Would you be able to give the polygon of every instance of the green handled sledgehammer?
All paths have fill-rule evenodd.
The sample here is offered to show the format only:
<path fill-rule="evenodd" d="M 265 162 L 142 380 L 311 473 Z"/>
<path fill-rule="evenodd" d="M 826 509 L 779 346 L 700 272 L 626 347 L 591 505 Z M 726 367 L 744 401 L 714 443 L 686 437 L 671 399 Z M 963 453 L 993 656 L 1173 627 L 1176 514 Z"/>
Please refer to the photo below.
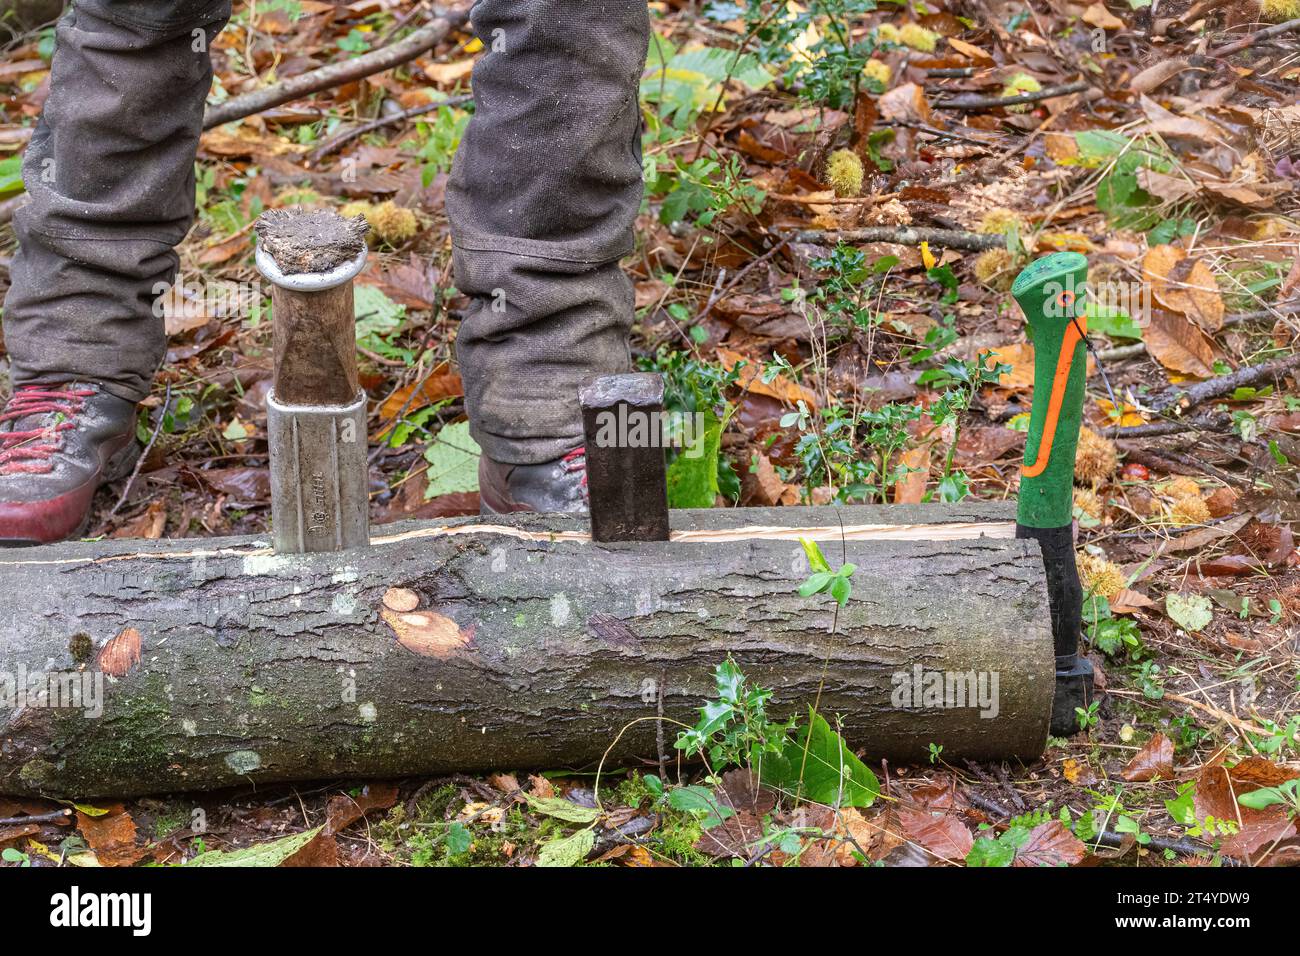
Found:
<path fill-rule="evenodd" d="M 1086 257 L 1073 251 L 1052 254 L 1031 264 L 1016 278 L 1011 291 L 1025 313 L 1035 349 L 1034 393 L 1018 502 L 1017 537 L 1037 539 L 1042 549 L 1048 586 L 1056 660 L 1056 686 L 1050 732 L 1063 737 L 1078 729 L 1075 708 L 1086 708 L 1093 697 L 1093 668 L 1078 652 L 1082 626 L 1082 591 L 1076 564 L 1072 530 L 1074 468 L 1082 415 L 1086 368 L 1086 317 L 1084 312 L 1088 266 Z"/>

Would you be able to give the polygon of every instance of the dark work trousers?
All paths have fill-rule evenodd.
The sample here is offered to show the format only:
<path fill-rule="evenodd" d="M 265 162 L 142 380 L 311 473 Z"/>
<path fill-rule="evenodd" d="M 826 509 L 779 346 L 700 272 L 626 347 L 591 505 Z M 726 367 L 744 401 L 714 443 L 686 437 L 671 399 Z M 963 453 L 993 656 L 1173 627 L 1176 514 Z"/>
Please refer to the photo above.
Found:
<path fill-rule="evenodd" d="M 633 225 L 642 197 L 638 84 L 648 46 L 649 24 L 645 0 L 480 0 L 472 9 L 474 26 L 487 49 L 473 77 L 477 108 L 454 165 L 446 203 L 453 230 L 456 285 L 472 299 L 457 344 L 474 434 L 490 457 L 518 465 L 557 458 L 582 443 L 576 388 L 589 375 L 626 370 L 634 294 L 617 261 L 633 249 Z M 194 159 L 211 72 L 208 47 L 230 14 L 230 0 L 80 0 L 58 26 L 49 98 L 24 160 L 24 177 L 32 201 L 14 217 L 21 248 L 11 267 L 12 286 L 5 303 L 5 336 L 14 384 L 93 379 L 124 399 L 143 399 L 165 350 L 162 322 L 153 309 L 158 287 L 174 279 L 178 261 L 173 250 L 194 221 Z"/>
<path fill-rule="evenodd" d="M 620 270 L 619 259 L 634 250 L 634 222 L 642 196 L 638 86 L 648 48 L 649 22 L 645 0 L 479 0 L 472 12 L 474 26 L 487 51 L 472 75 L 477 108 L 455 161 L 447 195 L 457 287 L 473 298 L 456 343 L 473 435 L 490 457 L 516 465 L 548 462 L 583 443 L 576 389 L 585 377 L 629 368 L 628 336 L 634 313 L 632 285 Z"/>
<path fill-rule="evenodd" d="M 11 266 L 11 287 L 4 304 L 4 331 L 14 384 L 95 379 L 117 396 L 135 401 L 144 398 L 165 351 L 163 323 L 153 309 L 159 286 L 173 281 L 179 261 L 173 250 L 189 229 L 194 215 L 194 162 L 206 98 L 211 86 L 210 43 L 230 16 L 230 0 L 81 0 L 57 25 L 49 95 L 25 155 L 22 173 L 31 201 L 13 217 L 21 247 Z"/>

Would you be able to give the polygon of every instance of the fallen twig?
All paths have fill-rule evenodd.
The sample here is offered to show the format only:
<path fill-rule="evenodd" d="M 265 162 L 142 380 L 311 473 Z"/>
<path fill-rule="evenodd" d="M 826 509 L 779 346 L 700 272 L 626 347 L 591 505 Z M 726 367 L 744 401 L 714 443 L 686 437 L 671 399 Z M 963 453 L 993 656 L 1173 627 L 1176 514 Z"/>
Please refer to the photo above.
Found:
<path fill-rule="evenodd" d="M 162 429 L 170 405 L 171 385 L 167 384 L 164 401 L 159 413 L 158 419 L 150 438 L 142 453 L 138 456 L 133 469 L 117 501 L 101 523 L 101 528 L 106 527 L 107 523 L 116 515 L 126 501 L 140 472 Z"/>
<path fill-rule="evenodd" d="M 1103 429 L 1102 434 L 1107 437 L 1125 439 L 1132 438 L 1164 436 L 1193 430 L 1222 432 L 1231 428 L 1231 420 L 1226 416 L 1217 416 L 1209 419 L 1174 421 L 1163 421 L 1133 426 L 1111 426 Z"/>
<path fill-rule="evenodd" d="M 1300 311 L 1300 299 L 1293 299 L 1288 301 L 1276 304 L 1268 308 L 1233 314 L 1226 316 L 1223 323 L 1225 327 L 1266 319 L 1273 319 L 1283 316 L 1293 315 Z"/>
<path fill-rule="evenodd" d="M 843 242 L 888 242 L 909 245 L 919 245 L 923 242 L 970 251 L 982 251 L 1005 247 L 1006 239 L 1003 235 L 980 234 L 957 230 L 922 227 L 899 226 L 895 227 L 872 227 L 842 230 L 805 230 L 795 233 L 792 238 L 799 242 L 820 242 L 832 237 Z"/>
<path fill-rule="evenodd" d="M 1230 473 L 1204 460 L 1185 455 L 1162 447 L 1157 453 L 1125 440 L 1117 440 L 1117 446 L 1128 460 L 1171 474 L 1194 476 L 1210 475 L 1230 485 L 1247 485 L 1251 483 L 1244 477 Z"/>
<path fill-rule="evenodd" d="M 0 826 L 22 825 L 36 823 L 53 822 L 62 820 L 71 815 L 73 811 L 67 808 L 60 810 L 46 813 L 12 817 L 0 818 Z"/>
<path fill-rule="evenodd" d="M 909 128 L 928 135 L 976 145 L 990 149 L 994 148 L 995 144 L 986 139 L 982 139 L 914 121 L 902 120 L 884 120 L 879 125 L 886 127 L 900 127 Z"/>
<path fill-rule="evenodd" d="M 1145 343 L 1139 343 L 1099 350 L 1095 353 L 1099 362 L 1118 361 L 1139 356 L 1146 353 L 1147 349 Z"/>
<path fill-rule="evenodd" d="M 789 242 L 789 238 L 783 238 L 779 243 L 762 255 L 753 259 L 745 266 L 729 281 L 727 285 L 719 289 L 715 295 L 711 296 L 706 306 L 691 324 L 697 324 L 708 317 L 718 302 L 726 298 L 744 279 L 754 268 L 768 261 L 785 249 Z"/>
<path fill-rule="evenodd" d="M 1176 853 L 1187 855 L 1213 854 L 1214 850 L 1210 846 L 1190 840 L 1169 838 L 1148 834 L 1149 840 L 1144 846 L 1161 851 L 1169 850 Z M 963 795 L 973 806 L 1006 820 L 1017 815 L 997 801 L 972 790 L 966 790 Z M 1104 831 L 1089 838 L 1086 843 L 1120 850 L 1127 845 L 1137 846 L 1136 840 L 1132 834 L 1122 834 L 1111 831 Z"/>
<path fill-rule="evenodd" d="M 1162 699 L 1175 701 L 1199 710 L 1215 718 L 1231 725 L 1243 732 L 1264 736 L 1268 736 L 1269 731 L 1251 722 L 1242 720 L 1234 715 L 1215 706 L 1181 695 L 1166 691 Z M 1113 689 L 1108 689 L 1107 693 L 1124 696 L 1135 697 L 1142 697 L 1141 692 Z"/>
<path fill-rule="evenodd" d="M 444 11 L 435 20 L 396 43 L 357 57 L 322 67 L 254 92 L 235 97 L 207 111 L 204 120 L 205 130 L 255 114 L 279 105 L 399 66 L 430 50 L 445 38 L 452 29 L 468 21 L 468 11 Z"/>
<path fill-rule="evenodd" d="M 1146 847 L 1162 851 L 1169 850 L 1176 853 L 1187 855 L 1201 855 L 1214 853 L 1214 849 L 1207 845 L 1183 839 L 1173 839 L 1147 834 L 1149 838 Z M 1137 845 L 1135 837 L 1131 834 L 1123 834 L 1110 831 L 1105 831 L 1091 837 L 1085 842 L 1095 845 L 1100 845 L 1115 849 L 1123 848 L 1127 844 Z M 1225 858 L 1224 858 L 1225 865 L 1236 865 Z"/>
<path fill-rule="evenodd" d="M 932 104 L 934 108 L 972 111 L 1039 102 L 1043 100 L 1085 91 L 1092 88 L 1091 84 L 1085 81 L 1078 81 L 1073 83 L 1049 86 L 1035 92 L 1028 92 L 1006 97 L 999 95 L 977 95 L 959 96 Z"/>
<path fill-rule="evenodd" d="M 1296 18 L 1255 32 L 1243 38 L 1208 52 L 1207 57 L 1221 57 L 1247 49 L 1262 41 L 1300 28 L 1300 18 Z"/>
<path fill-rule="evenodd" d="M 1151 404 L 1152 410 L 1158 413 L 1166 411 L 1177 405 L 1180 411 L 1185 411 L 1207 401 L 1229 395 L 1239 388 L 1251 386 L 1260 381 L 1277 377 L 1300 365 L 1300 352 L 1259 364 L 1243 368 L 1230 374 L 1206 380 L 1188 388 L 1176 387 L 1167 390 L 1153 400 Z"/>
<path fill-rule="evenodd" d="M 474 98 L 469 94 L 416 106 L 393 115 L 379 118 L 346 130 L 327 140 L 308 155 L 308 162 L 313 163 L 336 151 L 354 139 L 386 126 L 394 125 L 445 107 L 457 107 L 470 101 Z"/>

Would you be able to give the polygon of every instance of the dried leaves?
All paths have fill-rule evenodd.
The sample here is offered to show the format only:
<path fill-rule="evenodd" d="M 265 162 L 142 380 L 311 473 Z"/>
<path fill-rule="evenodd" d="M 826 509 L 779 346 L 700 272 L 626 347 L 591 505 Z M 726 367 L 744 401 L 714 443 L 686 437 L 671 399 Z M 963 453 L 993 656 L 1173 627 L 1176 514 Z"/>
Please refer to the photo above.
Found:
<path fill-rule="evenodd" d="M 1171 780 L 1173 773 L 1173 763 L 1174 749 L 1172 741 L 1162 733 L 1157 733 L 1148 742 L 1133 758 L 1124 769 L 1123 774 L 1124 779 L 1133 782 L 1144 782 L 1160 777 Z"/>
<path fill-rule="evenodd" d="M 1207 263 L 1199 258 L 1189 258 L 1182 249 L 1167 244 L 1152 247 L 1143 261 L 1144 276 L 1152 285 L 1152 294 L 1159 304 L 1172 311 L 1182 314 L 1198 325 L 1204 332 L 1212 334 L 1222 329 L 1225 313 L 1224 301 L 1215 277 Z"/>

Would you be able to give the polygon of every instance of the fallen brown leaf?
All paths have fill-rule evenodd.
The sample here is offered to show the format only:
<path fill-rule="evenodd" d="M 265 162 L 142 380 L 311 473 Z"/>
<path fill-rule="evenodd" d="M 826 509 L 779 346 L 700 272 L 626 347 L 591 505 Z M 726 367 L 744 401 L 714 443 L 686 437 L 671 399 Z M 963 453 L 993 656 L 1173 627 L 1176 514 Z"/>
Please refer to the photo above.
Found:
<path fill-rule="evenodd" d="M 724 369 L 729 372 L 741 361 L 746 363 L 739 373 L 738 385 L 751 393 L 777 399 L 789 405 L 794 405 L 801 400 L 811 408 L 815 408 L 818 403 L 816 397 L 810 390 L 790 380 L 783 374 L 779 374 L 770 382 L 764 382 L 761 377 L 762 363 L 730 349 L 719 348 L 716 353 Z"/>
<path fill-rule="evenodd" d="M 97 817 L 78 811 L 76 815 L 80 832 L 98 861 L 105 866 L 128 866 L 133 864 L 145 854 L 147 848 L 136 846 L 136 823 L 121 803 L 108 808 L 109 812 Z"/>
<path fill-rule="evenodd" d="M 1183 258 L 1173 264 L 1162 280 L 1153 287 L 1153 294 L 1165 307 L 1181 313 L 1194 321 L 1204 331 L 1212 334 L 1222 328 L 1226 310 L 1215 278 L 1209 267 L 1203 260 Z"/>
<path fill-rule="evenodd" d="M 1081 18 L 1085 23 L 1102 29 L 1111 31 L 1123 29 L 1125 25 L 1123 21 L 1114 15 L 1100 2 L 1094 2 L 1086 8 Z"/>
<path fill-rule="evenodd" d="M 1145 331 L 1145 341 L 1149 353 L 1165 368 L 1182 375 L 1198 378 L 1208 378 L 1214 375 L 1214 364 L 1217 359 L 1215 347 L 1205 334 L 1186 317 L 1178 313 L 1153 307 L 1150 323 Z"/>
<path fill-rule="evenodd" d="M 886 119 L 897 121 L 922 123 L 931 126 L 933 119 L 932 114 L 923 89 L 915 83 L 907 83 L 896 87 L 881 96 L 878 102 L 879 113 Z"/>
<path fill-rule="evenodd" d="M 1054 867 L 1074 865 L 1083 861 L 1087 854 L 1084 844 L 1058 820 L 1050 820 L 1034 828 L 1025 843 L 1017 850 L 1012 867 Z"/>
<path fill-rule="evenodd" d="M 764 452 L 753 452 L 753 468 L 744 470 L 742 474 L 742 502 L 748 506 L 769 507 L 779 505 L 788 506 L 797 504 L 799 497 L 799 487 L 786 482 L 781 479 L 769 457 Z"/>
<path fill-rule="evenodd" d="M 1140 96 L 1141 107 L 1153 131 L 1165 137 L 1196 140 L 1200 144 L 1211 145 L 1224 143 L 1227 137 L 1224 130 L 1208 120 L 1193 116 L 1180 116 L 1161 106 L 1145 94 Z"/>
<path fill-rule="evenodd" d="M 1151 66 L 1137 74 L 1128 82 L 1128 88 L 1137 93 L 1141 94 L 1150 93 L 1178 74 L 1190 68 L 1190 63 L 1186 58 L 1175 57 L 1160 60 Z"/>
<path fill-rule="evenodd" d="M 1090 765 L 1085 761 L 1081 761 L 1074 758 L 1069 758 L 1064 761 L 1063 768 L 1063 774 L 1068 782 L 1080 787 L 1092 786 L 1098 782 L 1098 778 Z"/>
<path fill-rule="evenodd" d="M 280 866 L 288 868 L 309 868 L 336 867 L 340 866 L 339 847 L 334 833 L 324 828 L 302 847 L 281 862 Z"/>
<path fill-rule="evenodd" d="M 142 513 L 125 521 L 109 535 L 115 539 L 127 538 L 156 540 L 161 538 L 165 528 L 167 517 L 166 502 L 160 499 L 151 502 Z"/>
<path fill-rule="evenodd" d="M 894 503 L 899 504 L 920 504 L 926 493 L 929 477 L 932 443 L 926 443 L 915 447 L 907 449 L 900 454 L 898 464 L 908 469 L 908 473 L 894 486 Z"/>
<path fill-rule="evenodd" d="M 1162 733 L 1157 733 L 1147 743 L 1129 762 L 1122 773 L 1124 779 L 1131 782 L 1145 782 L 1160 777 L 1172 780 L 1174 748 L 1171 740 Z"/>
<path fill-rule="evenodd" d="M 399 793 L 397 786 L 390 784 L 367 784 L 356 797 L 349 794 L 337 794 L 329 798 L 327 805 L 327 820 L 326 831 L 332 834 L 337 833 L 354 823 L 372 810 L 388 809 L 395 804 Z"/>
<path fill-rule="evenodd" d="M 898 812 L 903 833 L 907 838 L 948 863 L 962 863 L 973 846 L 973 837 L 965 825 L 956 817 L 947 813 L 937 815 L 925 810 L 915 810 L 901 806 Z"/>
<path fill-rule="evenodd" d="M 380 409 L 380 418 L 388 425 L 401 413 L 409 415 L 433 403 L 450 398 L 456 398 L 463 395 L 463 385 L 460 375 L 444 363 L 433 371 L 423 383 L 417 382 L 399 389 L 382 402 Z M 418 386 L 419 394 L 415 394 Z"/>
<path fill-rule="evenodd" d="M 1199 820 L 1211 815 L 1219 820 L 1238 823 L 1240 828 L 1237 833 L 1224 837 L 1221 845 L 1224 853 L 1237 858 L 1250 860 L 1257 851 L 1294 834 L 1297 822 L 1287 816 L 1283 807 L 1276 806 L 1261 810 L 1241 806 L 1237 800 L 1241 794 L 1277 784 L 1268 781 L 1285 782 L 1279 779 L 1286 771 L 1278 771 L 1272 763 L 1261 758 L 1248 758 L 1232 768 L 1216 765 L 1204 767 L 1198 777 L 1194 797 L 1195 812 Z"/>

